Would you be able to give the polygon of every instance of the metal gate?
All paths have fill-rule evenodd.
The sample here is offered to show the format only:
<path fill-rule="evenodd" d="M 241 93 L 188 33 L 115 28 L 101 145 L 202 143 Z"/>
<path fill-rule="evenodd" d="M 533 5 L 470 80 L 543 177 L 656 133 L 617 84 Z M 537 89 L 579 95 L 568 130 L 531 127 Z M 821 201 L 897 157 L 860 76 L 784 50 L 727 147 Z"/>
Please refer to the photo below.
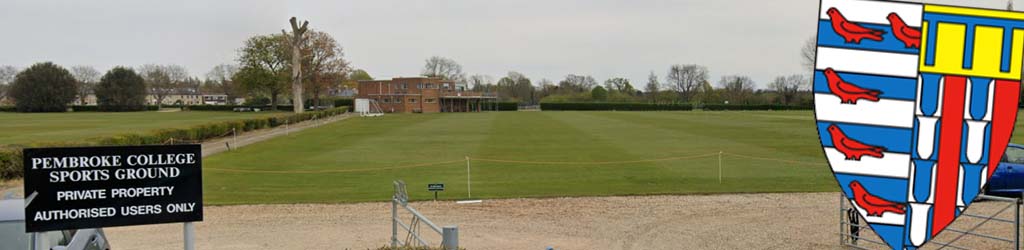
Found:
<path fill-rule="evenodd" d="M 955 223 L 946 229 L 939 236 L 945 238 L 953 234 L 951 239 L 944 241 L 930 240 L 925 246 L 935 246 L 939 249 L 972 249 L 972 247 L 957 244 L 966 239 L 971 238 L 1003 245 L 1010 249 L 1021 249 L 1020 240 L 1021 227 L 1020 222 L 1022 203 L 1022 199 L 983 195 L 979 195 L 977 201 L 986 201 L 996 205 L 996 211 L 990 214 L 982 213 L 969 209 L 964 211 L 963 216 L 980 220 L 980 222 L 971 223 L 962 229 L 964 223 Z M 840 230 L 839 237 L 840 245 L 847 248 L 862 249 L 887 249 L 889 246 L 876 237 L 865 238 L 865 233 L 874 234 L 871 228 L 863 222 L 859 214 L 849 203 L 848 198 L 840 194 L 839 223 Z M 1004 227 L 1013 229 L 1011 235 L 997 235 L 978 231 L 980 228 Z M 961 228 L 956 228 L 952 226 L 960 226 Z"/>
<path fill-rule="evenodd" d="M 453 226 L 439 227 L 408 204 L 408 194 L 406 189 L 406 185 L 402 180 L 393 181 L 394 189 L 394 193 L 392 201 L 392 226 L 391 247 L 396 248 L 400 246 L 432 246 L 421 235 L 420 225 L 423 224 L 427 225 L 429 229 L 441 236 L 441 247 L 446 250 L 458 250 L 458 226 Z M 412 216 L 409 224 L 404 223 L 399 216 L 399 207 L 403 208 Z M 399 228 L 403 229 L 406 235 L 403 240 L 399 238 Z"/>

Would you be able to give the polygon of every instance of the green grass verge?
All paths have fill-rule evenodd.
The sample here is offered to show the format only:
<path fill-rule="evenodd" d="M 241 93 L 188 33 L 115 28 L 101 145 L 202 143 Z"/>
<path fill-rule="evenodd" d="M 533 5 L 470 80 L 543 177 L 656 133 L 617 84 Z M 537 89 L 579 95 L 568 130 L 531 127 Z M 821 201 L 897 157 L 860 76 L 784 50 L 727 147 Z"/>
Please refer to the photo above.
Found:
<path fill-rule="evenodd" d="M 247 118 L 286 114 L 281 112 L 240 113 L 232 112 L 84 112 L 60 113 L 24 113 L 0 112 L 0 146 L 16 144 L 55 142 L 70 142 L 121 134 L 149 132 L 155 129 L 185 127 L 219 121 L 237 120 Z"/>

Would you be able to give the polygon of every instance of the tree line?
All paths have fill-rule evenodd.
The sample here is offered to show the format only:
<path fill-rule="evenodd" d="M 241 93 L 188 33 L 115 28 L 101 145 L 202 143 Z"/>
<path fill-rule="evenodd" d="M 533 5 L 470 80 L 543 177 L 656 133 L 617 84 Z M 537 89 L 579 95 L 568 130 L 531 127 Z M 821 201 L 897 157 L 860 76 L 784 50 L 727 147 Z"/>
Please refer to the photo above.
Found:
<path fill-rule="evenodd" d="M 695 64 L 682 64 L 670 66 L 666 74 L 662 77 L 651 71 L 645 83 L 636 88 L 631 80 L 621 77 L 612 77 L 600 83 L 590 75 L 568 74 L 556 83 L 548 79 L 541 79 L 536 82 L 520 72 L 512 71 L 498 79 L 488 75 L 472 75 L 467 77 L 458 63 L 452 59 L 437 56 L 427 59 L 421 75 L 432 77 L 440 77 L 467 85 L 472 91 L 494 93 L 503 101 L 517 102 L 521 105 L 537 105 L 543 102 L 561 103 L 604 102 L 669 104 L 689 103 L 694 104 L 745 104 L 750 105 L 767 104 L 812 106 L 811 81 L 807 76 L 797 74 L 778 76 L 769 83 L 767 89 L 757 89 L 755 83 L 750 77 L 742 75 L 733 75 L 723 76 L 714 84 L 710 79 L 710 72 L 707 67 Z"/>
<path fill-rule="evenodd" d="M 236 63 L 218 65 L 209 70 L 203 79 L 191 75 L 185 67 L 172 64 L 167 65 L 149 64 L 134 67 L 118 66 L 102 74 L 92 66 L 74 66 L 69 69 L 50 62 L 38 63 L 22 70 L 12 66 L 0 66 L 0 105 L 13 103 L 16 110 L 23 112 L 65 112 L 73 102 L 84 103 L 89 95 L 95 95 L 98 109 L 104 111 L 132 111 L 145 109 L 147 97 L 159 107 L 163 105 L 168 96 L 180 94 L 222 94 L 227 96 L 226 101 L 228 105 L 270 105 L 273 109 L 279 104 L 293 103 L 293 98 L 281 98 L 293 92 L 289 87 L 293 62 L 293 39 L 288 38 L 293 34 L 285 31 L 280 34 L 257 35 L 246 39 L 237 51 Z M 354 88 L 356 81 L 373 79 L 365 70 L 351 69 L 349 62 L 345 60 L 342 48 L 332 36 L 325 32 L 310 30 L 301 33 L 299 50 L 301 69 L 301 88 L 309 98 L 303 98 L 304 104 L 319 106 L 329 91 L 345 87 Z M 246 103 L 235 103 L 238 98 L 244 98 Z"/>

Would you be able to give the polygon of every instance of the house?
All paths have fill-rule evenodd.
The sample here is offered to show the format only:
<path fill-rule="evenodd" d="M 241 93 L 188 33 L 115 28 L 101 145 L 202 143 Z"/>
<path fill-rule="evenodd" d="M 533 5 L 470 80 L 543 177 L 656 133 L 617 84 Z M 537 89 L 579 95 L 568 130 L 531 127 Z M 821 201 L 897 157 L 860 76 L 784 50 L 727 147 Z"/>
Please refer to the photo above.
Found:
<path fill-rule="evenodd" d="M 384 112 L 411 113 L 462 112 L 478 112 L 488 110 L 492 110 L 496 107 L 497 95 L 493 93 L 484 93 L 468 91 L 465 85 L 457 84 L 453 81 L 430 77 L 401 77 L 388 80 L 377 80 L 359 81 L 357 98 L 371 99 Z"/>

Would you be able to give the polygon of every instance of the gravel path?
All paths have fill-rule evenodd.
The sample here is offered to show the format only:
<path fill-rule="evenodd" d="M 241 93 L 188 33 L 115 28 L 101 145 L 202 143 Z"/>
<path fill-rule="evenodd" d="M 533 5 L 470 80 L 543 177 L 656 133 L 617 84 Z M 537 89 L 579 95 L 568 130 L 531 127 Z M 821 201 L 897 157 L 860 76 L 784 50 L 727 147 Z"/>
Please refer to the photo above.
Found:
<path fill-rule="evenodd" d="M 838 194 L 834 193 L 754 194 L 568 198 L 487 200 L 479 204 L 456 204 L 452 202 L 419 202 L 412 205 L 439 225 L 458 225 L 460 229 L 460 244 L 468 249 L 545 249 L 548 245 L 558 249 L 842 249 L 837 246 Z M 378 247 L 388 243 L 390 235 L 390 203 L 225 206 L 207 207 L 205 222 L 197 223 L 198 249 L 364 249 Z M 169 224 L 112 228 L 106 229 L 113 246 L 122 249 L 181 249 L 181 224 Z M 996 242 L 974 240 L 963 244 L 982 249 L 1006 249 L 1009 245 Z M 1003 203 L 984 202 L 972 207 L 973 212 L 994 210 Z M 999 227 L 987 226 L 981 231 L 996 231 L 1006 238 L 1013 231 L 1007 226 Z M 958 220 L 954 227 L 969 228 L 968 220 Z M 439 242 L 437 237 L 431 237 L 432 242 Z M 430 230 L 423 224 L 422 231 Z"/>
<path fill-rule="evenodd" d="M 202 143 L 202 151 L 203 157 L 209 156 L 215 154 L 229 150 L 228 145 L 231 148 L 237 148 L 273 138 L 278 136 L 300 131 L 310 128 L 316 127 L 338 121 L 344 120 L 354 116 L 350 113 L 338 115 L 323 119 L 312 120 L 284 126 L 280 126 L 273 128 L 247 132 L 243 133 L 236 137 L 229 136 L 212 140 Z"/>

